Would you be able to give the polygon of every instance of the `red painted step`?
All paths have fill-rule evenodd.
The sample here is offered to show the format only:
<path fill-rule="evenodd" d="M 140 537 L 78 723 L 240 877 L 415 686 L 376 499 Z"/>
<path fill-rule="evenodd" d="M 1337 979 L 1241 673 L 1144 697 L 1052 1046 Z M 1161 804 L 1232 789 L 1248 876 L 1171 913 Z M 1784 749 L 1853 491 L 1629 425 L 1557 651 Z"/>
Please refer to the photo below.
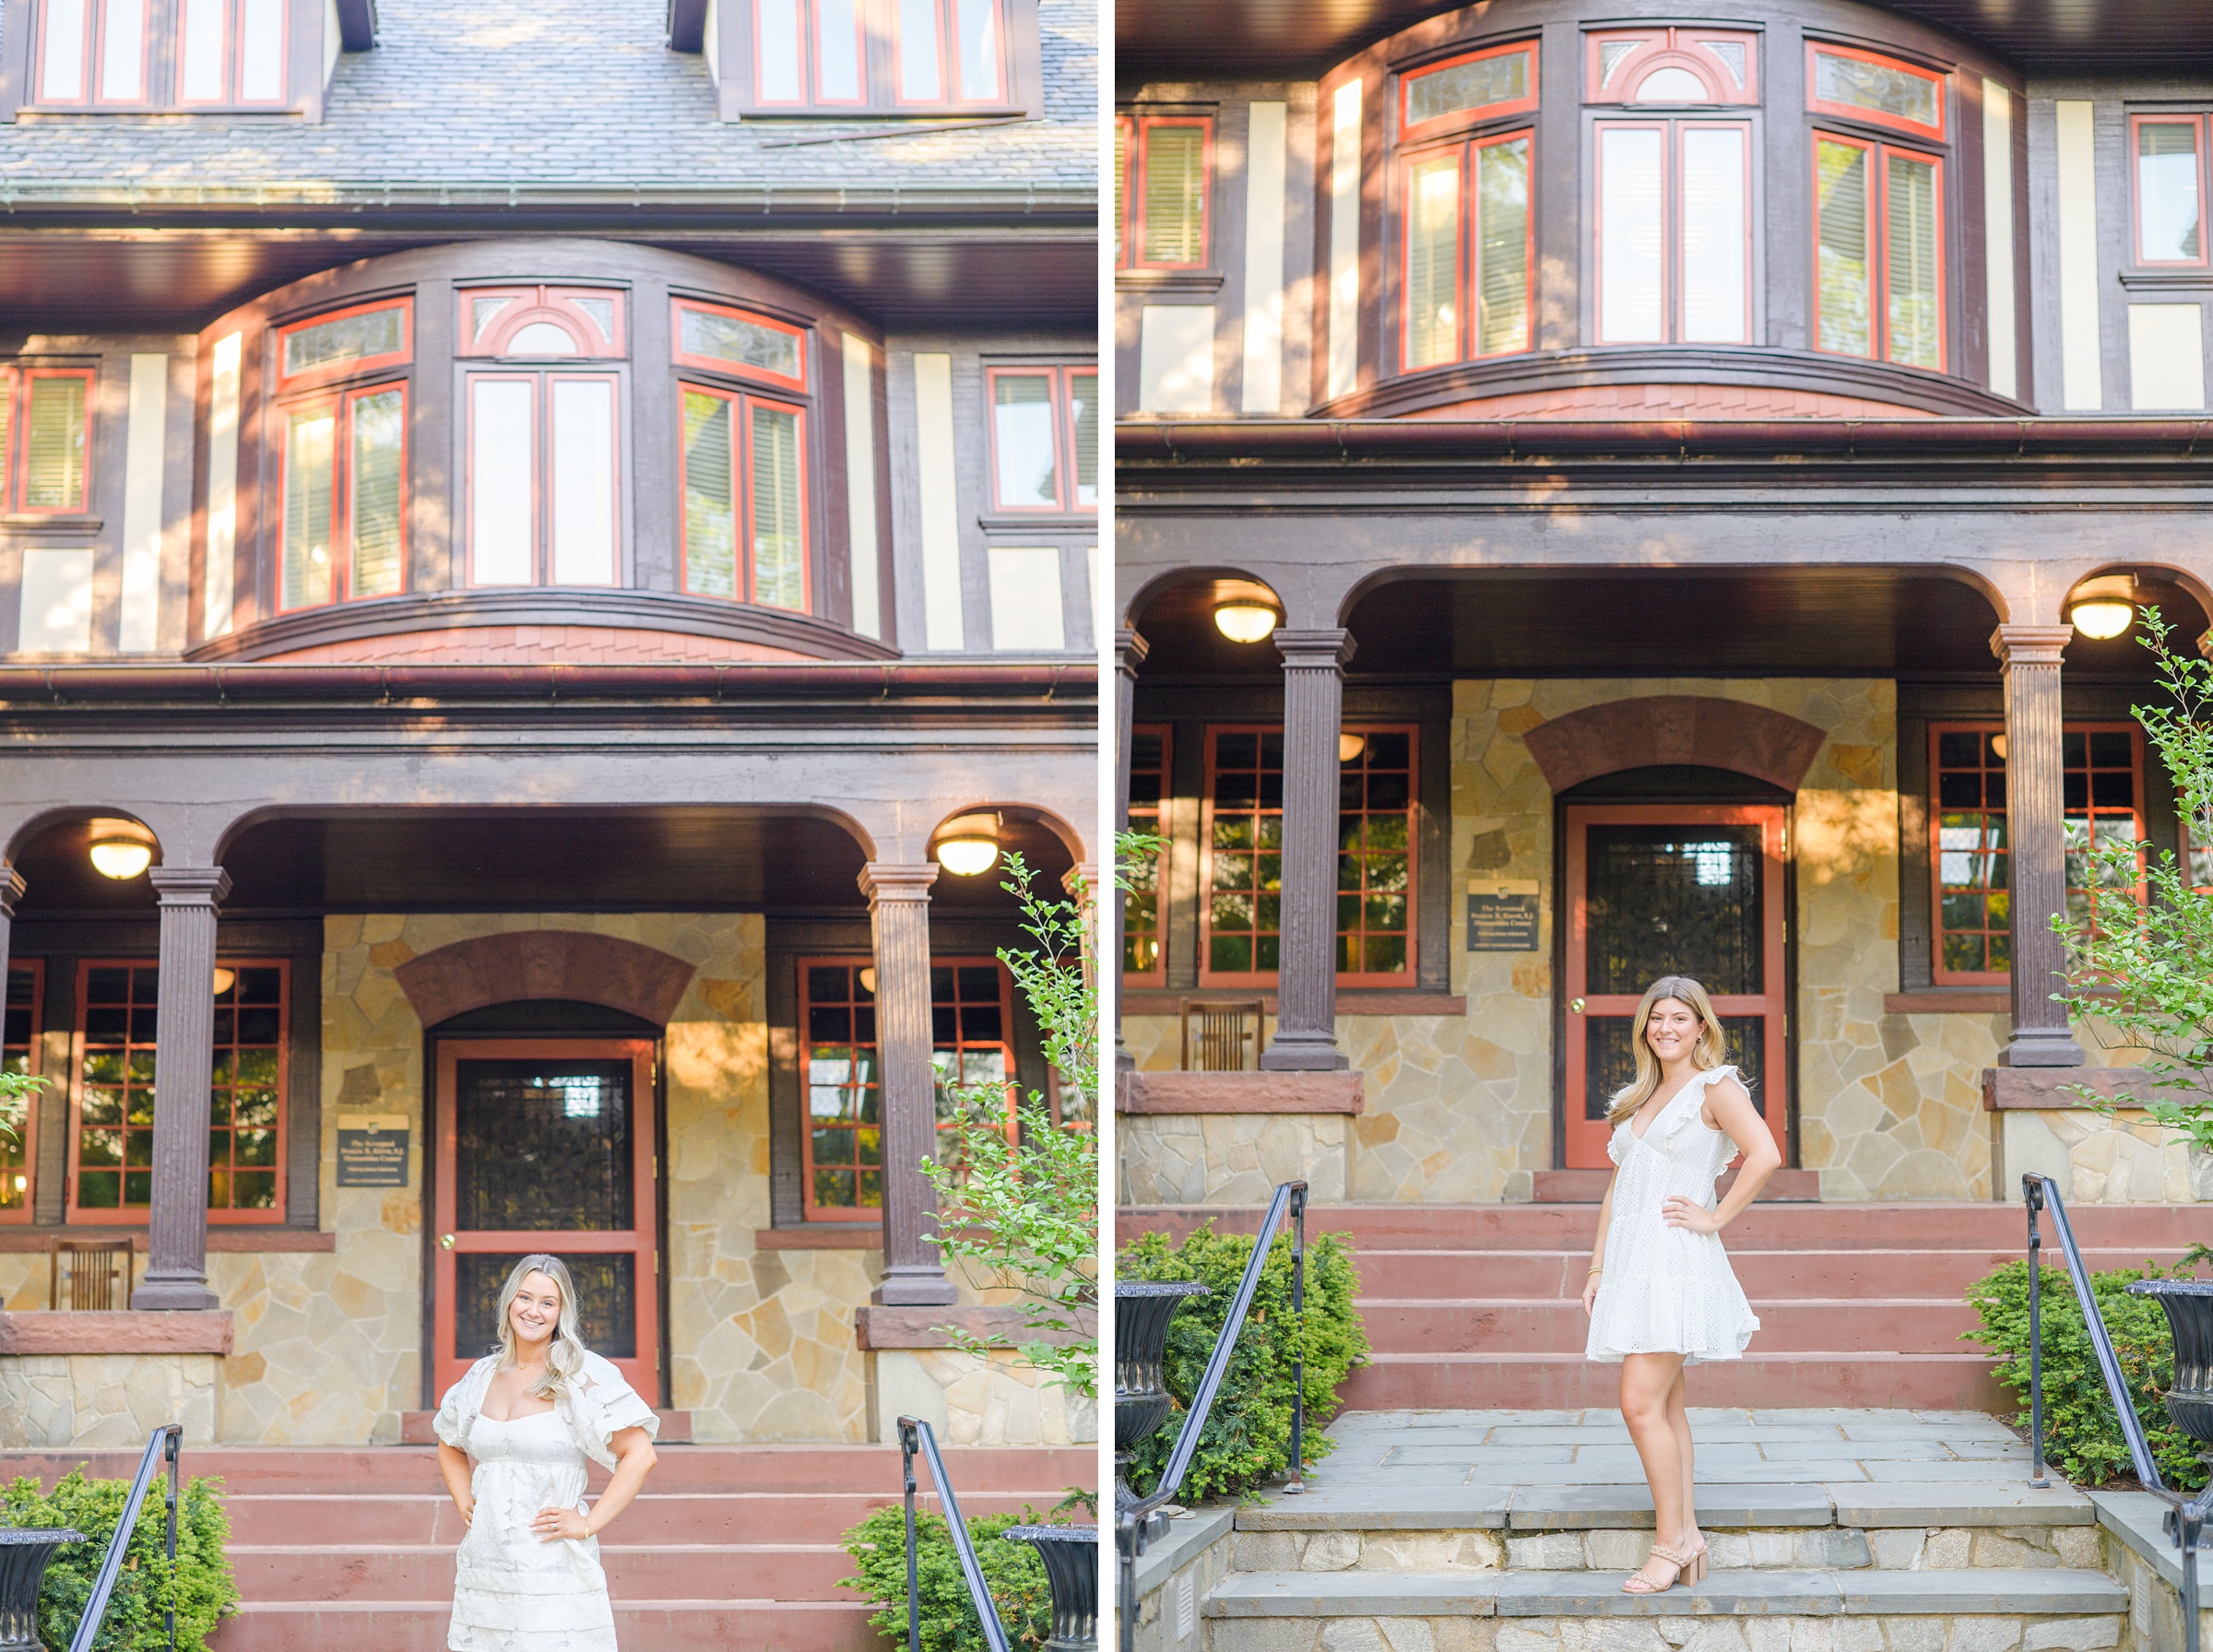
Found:
<path fill-rule="evenodd" d="M 1990 1358 L 1956 1339 L 1975 1323 L 1963 1294 L 1975 1280 L 2025 1252 L 2026 1217 L 2018 1203 L 1930 1202 L 1904 1204 L 1757 1203 L 1732 1223 L 1726 1238 L 1733 1267 L 1764 1325 L 1746 1359 L 1700 1367 L 1693 1387 L 1698 1405 L 1853 1405 L 2012 1410 L 2012 1399 L 1990 1376 Z M 1571 1408 L 1616 1402 L 1618 1369 L 1582 1360 L 1586 1325 L 1579 1305 L 1598 1222 L 1595 1205 L 1527 1204 L 1489 1206 L 1352 1205 L 1309 1209 L 1307 1233 L 1349 1234 L 1374 1363 L 1353 1374 L 1340 1395 L 1352 1409 Z M 2175 1206 L 2094 1206 L 2069 1212 L 2090 1269 L 2174 1260 L 2198 1236 L 2195 1210 Z M 1187 1233 L 1212 1215 L 1221 1232 L 1254 1231 L 1259 1210 L 1142 1208 L 1120 1212 L 1118 1233 Z"/>
<path fill-rule="evenodd" d="M 688 1593 L 713 1598 L 834 1601 L 857 1599 L 836 1586 L 856 1570 L 849 1556 L 837 1544 L 742 1543 L 609 1544 L 600 1552 L 611 1595 L 619 1599 L 663 1599 Z M 442 1598 L 450 1600 L 455 1578 L 454 1544 L 384 1545 L 294 1543 L 281 1546 L 233 1545 L 229 1552 L 243 1598 L 261 1601 L 384 1601 Z"/>
<path fill-rule="evenodd" d="M 705 1599 L 617 1600 L 613 1612 L 620 1645 L 657 1652 L 886 1652 L 888 1642 L 867 1622 L 870 1609 L 864 1605 Z M 450 1599 L 363 1604 L 247 1603 L 238 1617 L 226 1620 L 208 1639 L 214 1652 L 445 1652 L 451 1607 Z"/>

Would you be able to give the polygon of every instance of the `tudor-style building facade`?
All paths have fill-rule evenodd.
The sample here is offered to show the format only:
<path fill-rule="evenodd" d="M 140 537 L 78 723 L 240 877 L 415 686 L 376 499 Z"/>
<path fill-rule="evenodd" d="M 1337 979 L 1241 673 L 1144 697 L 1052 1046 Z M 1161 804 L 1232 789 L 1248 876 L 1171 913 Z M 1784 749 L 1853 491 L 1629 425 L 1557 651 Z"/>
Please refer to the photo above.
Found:
<path fill-rule="evenodd" d="M 525 29 L 449 4 L 7 2 L 0 25 L 0 174 L 10 199 L 0 333 L 0 948 L 8 973 L 5 1060 L 48 1081 L 0 1143 L 0 1309 L 39 1327 L 0 1348 L 6 1446 L 127 1444 L 148 1422 L 112 1404 L 136 1360 L 199 1443 L 356 1446 L 422 1437 L 425 1411 L 490 1336 L 490 1298 L 514 1254 L 562 1248 L 588 1293 L 587 1333 L 669 1416 L 665 1440 L 868 1442 L 906 1410 L 964 1443 L 1068 1445 L 1093 1425 L 1025 1367 L 957 1352 L 942 1328 L 974 1304 L 929 1245 L 929 1154 L 946 1077 L 1055 1089 L 997 950 L 1022 940 L 999 879 L 1018 851 L 1050 890 L 1095 860 L 1096 395 L 1094 13 L 1056 0 L 538 7 Z M 127 1321 L 45 1311 L 52 1244 L 131 1237 L 138 1265 Z M 999 870 L 954 872 L 937 855 L 947 839 L 995 842 Z M 1087 1127 L 1084 1097 L 1055 1095 L 1070 1127 Z"/>
<path fill-rule="evenodd" d="M 1603 1099 L 1627 1075 L 1627 1018 L 1648 980 L 1670 969 L 1706 978 L 1789 1157 L 1780 1192 L 1831 1201 L 2011 1198 L 2023 1169 L 2051 1170 L 2079 1201 L 2202 1198 L 2187 1152 L 2126 1115 L 2110 1127 L 2060 1086 L 2127 1061 L 2048 999 L 2084 848 L 2123 834 L 2202 860 L 2129 711 L 2151 687 L 2139 619 L 2114 635 L 2090 605 L 2155 603 L 2186 650 L 2207 634 L 2213 583 L 2201 425 L 2207 404 L 2206 53 L 2126 4 L 2103 8 L 2096 42 L 2041 4 L 1988 15 L 1931 0 L 1585 7 L 1533 0 L 1465 7 L 1384 0 L 1326 17 L 1141 3 L 1119 13 L 1117 489 L 1119 712 L 1130 816 L 1167 845 L 1124 919 L 1122 1198 L 1134 1206 L 1237 1202 L 1302 1172 L 1325 1199 L 1444 1203 L 1596 1199 L 1606 1168 Z M 1192 1002 L 1260 1001 L 1262 1076 L 1193 1075 Z"/>

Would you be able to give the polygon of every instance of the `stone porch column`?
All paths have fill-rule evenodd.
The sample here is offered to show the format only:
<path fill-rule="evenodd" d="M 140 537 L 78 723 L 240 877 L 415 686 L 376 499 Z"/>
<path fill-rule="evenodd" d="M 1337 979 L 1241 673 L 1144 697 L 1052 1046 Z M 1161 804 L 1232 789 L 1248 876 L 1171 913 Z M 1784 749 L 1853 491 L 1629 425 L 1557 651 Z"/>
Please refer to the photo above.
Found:
<path fill-rule="evenodd" d="M 958 1299 L 934 1243 L 935 1193 L 917 1163 L 936 1152 L 936 1131 L 929 900 L 939 867 L 926 864 L 869 863 L 858 880 L 870 902 L 872 926 L 882 1155 L 882 1223 L 885 1272 L 871 1300 L 882 1305 L 950 1305 Z"/>
<path fill-rule="evenodd" d="M 1260 1065 L 1267 1070 L 1337 1070 L 1349 1065 L 1335 1041 L 1334 1009 L 1342 673 L 1355 646 L 1346 630 L 1330 629 L 1274 632 L 1284 670 L 1284 790 L 1277 1025 Z"/>
<path fill-rule="evenodd" d="M 148 875 L 160 900 L 159 961 L 160 985 L 157 1021 L 156 1090 L 148 1266 L 130 1305 L 138 1310 L 191 1310 L 214 1308 L 219 1303 L 207 1287 L 206 1263 L 211 1068 L 218 908 L 231 888 L 227 874 L 219 867 L 157 867 Z"/>
<path fill-rule="evenodd" d="M 1115 632 L 1117 704 L 1114 832 L 1129 829 L 1130 766 L 1133 731 L 1135 675 L 1149 650 L 1146 642 L 1134 630 L 1124 628 Z M 1105 981 L 1114 985 L 1113 1065 L 1116 1071 L 1134 1070 L 1135 1063 L 1124 1042 L 1121 1024 L 1120 990 L 1126 917 L 1126 894 L 1120 888 L 1118 843 L 1109 842 L 1106 864 L 1113 869 L 1116 881 L 1109 899 L 1100 903 L 1107 919 L 1099 947 Z"/>
<path fill-rule="evenodd" d="M 2010 1067 L 2073 1067 L 2085 1065 L 2086 1054 L 2072 1037 L 2065 1007 L 2051 1000 L 2065 979 L 2065 947 L 2050 927 L 2052 917 L 2065 909 L 2061 667 L 2072 626 L 2000 625 L 1990 646 L 2001 663 L 2005 687 L 2007 796 L 2006 826 L 2011 880 L 2012 1032 L 2002 1062 Z"/>

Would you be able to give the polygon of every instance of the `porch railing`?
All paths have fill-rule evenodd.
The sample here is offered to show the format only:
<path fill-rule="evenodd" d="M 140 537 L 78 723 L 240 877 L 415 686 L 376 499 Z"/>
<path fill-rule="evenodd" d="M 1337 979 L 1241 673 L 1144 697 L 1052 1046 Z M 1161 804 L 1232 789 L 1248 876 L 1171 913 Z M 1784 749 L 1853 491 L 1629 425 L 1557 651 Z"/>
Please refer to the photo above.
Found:
<path fill-rule="evenodd" d="M 979 1620 L 989 1652 L 1009 1652 L 1009 1643 L 983 1574 L 930 1426 L 919 1419 L 903 1416 L 897 1420 L 903 1459 L 906 1578 L 908 1612 L 907 1652 L 921 1652 L 917 1513 L 917 1483 L 914 1466 L 917 1452 L 923 1457 L 941 1504 L 971 1603 Z"/>
<path fill-rule="evenodd" d="M 1293 1396 L 1289 1471 L 1284 1489 L 1288 1493 L 1303 1493 L 1303 1390 L 1305 1218 L 1308 1186 L 1303 1179 L 1276 1186 L 1206 1369 L 1186 1413 L 1167 1465 L 1153 1493 L 1117 1511 L 1117 1535 L 1119 1575 L 1118 1622 L 1121 1652 L 1133 1652 L 1136 1614 L 1135 1565 L 1153 1540 L 1166 1531 L 1160 1511 L 1174 1500 L 1192 1460 L 1242 1329 L 1279 1224 L 1288 1215 L 1291 1224 L 1292 1302 L 1295 1328 L 1292 1381 Z"/>
<path fill-rule="evenodd" d="M 2050 1481 L 2045 1461 L 2041 1376 L 2040 1210 L 2048 1211 L 2104 1383 L 2127 1445 L 2136 1474 L 2144 1490 L 2169 1506 L 2163 1522 L 2165 1534 L 2180 1547 L 2180 1601 L 2183 1619 L 2183 1652 L 2199 1652 L 2198 1591 L 2195 1557 L 2213 1502 L 2213 1483 L 2195 1500 L 2165 1486 L 2131 1398 L 2057 1186 L 2041 1173 L 2030 1172 L 2021 1177 L 2027 1214 L 2030 1359 L 2031 1487 L 2049 1487 Z"/>
<path fill-rule="evenodd" d="M 90 1652 L 104 1621 L 142 1505 L 159 1460 L 166 1463 L 166 1553 L 169 1565 L 169 1599 L 163 1616 L 170 1652 L 176 1646 L 174 1592 L 179 1493 L 179 1453 L 183 1425 L 172 1422 L 152 1430 L 129 1494 L 68 1651 Z"/>

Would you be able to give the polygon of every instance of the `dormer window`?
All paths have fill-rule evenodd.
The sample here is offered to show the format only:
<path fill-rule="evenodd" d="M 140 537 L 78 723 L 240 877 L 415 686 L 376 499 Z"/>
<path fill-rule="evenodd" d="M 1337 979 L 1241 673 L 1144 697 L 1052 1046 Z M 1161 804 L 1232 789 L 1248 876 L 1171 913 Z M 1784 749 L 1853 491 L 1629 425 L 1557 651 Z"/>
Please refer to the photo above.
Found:
<path fill-rule="evenodd" d="M 150 0 L 38 0 L 33 12 L 33 107 L 53 109 L 285 109 L 290 106 L 287 65 L 290 44 L 286 0 L 179 0 L 172 25 L 162 27 Z"/>
<path fill-rule="evenodd" d="M 287 103 L 286 66 L 288 40 L 285 0 L 181 0 L 177 101 L 183 106 L 282 107 Z"/>
<path fill-rule="evenodd" d="M 42 0 L 37 9 L 35 60 L 37 71 L 36 102 L 52 107 L 137 107 L 147 103 L 149 77 L 148 44 L 145 0 Z"/>
<path fill-rule="evenodd" d="M 732 116 L 896 114 L 1014 110 L 1032 97 L 1024 88 L 1035 77 L 1037 59 L 1035 13 L 1011 0 L 726 0 L 704 19 L 702 44 L 717 82 L 724 85 L 724 115 Z M 1024 18 L 1027 31 L 1020 36 L 1009 28 L 1012 14 Z"/>

